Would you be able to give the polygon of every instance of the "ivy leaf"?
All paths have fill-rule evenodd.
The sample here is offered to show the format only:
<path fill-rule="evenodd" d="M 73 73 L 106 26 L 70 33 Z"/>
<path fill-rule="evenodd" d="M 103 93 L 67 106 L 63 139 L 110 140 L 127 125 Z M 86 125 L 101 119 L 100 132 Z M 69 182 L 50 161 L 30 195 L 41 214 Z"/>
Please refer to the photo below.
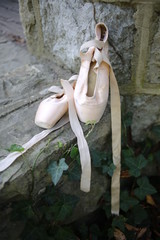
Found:
<path fill-rule="evenodd" d="M 23 152 L 24 150 L 24 148 L 20 145 L 16 144 L 12 144 L 9 149 L 6 149 L 7 151 L 12 152 Z"/>
<path fill-rule="evenodd" d="M 141 224 L 144 220 L 148 218 L 148 216 L 147 212 L 144 208 L 139 205 L 135 206 L 132 210 L 132 213 L 134 218 L 134 222 L 137 224 Z"/>
<path fill-rule="evenodd" d="M 91 150 L 91 155 L 94 167 L 101 167 L 102 163 L 102 160 L 106 160 L 106 153 L 97 151 L 98 150 Z"/>
<path fill-rule="evenodd" d="M 68 176 L 69 176 L 69 180 L 79 181 L 80 179 L 81 173 L 81 169 L 79 165 L 77 164 L 74 165 L 76 166 L 72 167 L 74 168 L 70 170 Z"/>
<path fill-rule="evenodd" d="M 12 221 L 20 220 L 22 221 L 30 219 L 34 219 L 35 215 L 32 208 L 32 203 L 28 200 L 29 201 L 25 200 L 22 200 L 17 203 L 13 203 L 12 207 L 13 209 L 11 216 Z"/>
<path fill-rule="evenodd" d="M 109 165 L 104 165 L 102 166 L 102 170 L 103 174 L 107 173 L 108 175 L 112 177 L 113 174 L 115 169 L 116 169 L 115 165 L 112 163 Z"/>
<path fill-rule="evenodd" d="M 56 233 L 54 237 L 55 240 L 76 240 L 78 239 L 73 232 L 71 228 L 65 227 L 59 227 L 57 232 Z"/>
<path fill-rule="evenodd" d="M 132 122 L 133 114 L 132 112 L 128 112 L 125 116 L 123 122 L 124 120 L 124 125 L 127 127 L 131 126 Z"/>
<path fill-rule="evenodd" d="M 77 199 L 79 198 L 73 195 L 63 194 L 62 193 L 62 197 L 61 198 L 63 202 L 71 205 L 73 209 L 75 207 L 79 199 Z"/>
<path fill-rule="evenodd" d="M 49 240 L 54 239 L 49 236 L 48 235 L 47 231 L 42 224 L 37 226 L 35 225 L 33 221 L 28 221 L 25 225 L 25 226 L 22 233 L 20 237 L 22 238 L 20 239 L 30 240 L 34 240 L 32 239 L 37 240 L 37 239 L 40 240 Z"/>
<path fill-rule="evenodd" d="M 62 194 L 55 200 L 57 201 L 54 201 L 52 205 L 46 205 L 41 208 L 41 212 L 44 214 L 47 221 L 53 221 L 51 220 L 58 221 L 62 221 L 66 219 L 69 215 L 71 215 L 78 201 L 78 198 L 74 196 L 70 195 Z M 54 198 L 54 199 L 58 196 L 53 196 Z"/>
<path fill-rule="evenodd" d="M 63 147 L 63 143 L 60 141 L 58 141 L 58 147 L 61 148 Z"/>
<path fill-rule="evenodd" d="M 56 185 L 60 179 L 63 173 L 63 171 L 67 170 L 68 169 L 68 165 L 65 163 L 65 159 L 64 158 L 60 159 L 59 164 L 58 165 L 56 161 L 55 161 L 50 164 L 48 168 L 48 172 L 49 172 L 52 178 L 52 183 L 53 181 L 54 185 Z"/>
<path fill-rule="evenodd" d="M 104 205 L 103 209 L 105 212 L 106 217 L 109 219 L 111 216 L 111 204 L 105 204 L 105 207 Z"/>
<path fill-rule="evenodd" d="M 126 218 L 124 218 L 124 217 L 120 215 L 121 216 L 117 216 L 113 219 L 112 223 L 112 227 L 114 228 L 118 228 L 122 231 L 126 230 L 125 229 L 125 226 Z"/>
<path fill-rule="evenodd" d="M 142 177 L 137 180 L 137 185 L 138 183 L 139 188 L 136 188 L 134 191 L 135 195 L 141 200 L 144 200 L 146 196 L 147 195 L 151 195 L 157 192 L 155 188 L 151 185 L 147 177 Z"/>
<path fill-rule="evenodd" d="M 138 200 L 134 198 L 129 196 L 128 191 L 124 191 L 121 193 L 121 197 L 120 208 L 125 212 L 126 212 L 132 207 L 138 204 L 139 202 Z"/>
<path fill-rule="evenodd" d="M 62 221 L 66 219 L 67 216 L 68 218 L 69 214 L 70 216 L 73 210 L 73 207 L 69 204 L 67 203 L 63 203 L 61 206 L 61 202 L 60 204 L 59 202 L 54 205 L 55 220 L 58 221 Z"/>
<path fill-rule="evenodd" d="M 130 148 L 126 148 L 128 149 L 123 149 L 122 151 L 122 155 L 124 159 L 131 157 L 134 157 L 134 153 L 132 149 Z"/>
<path fill-rule="evenodd" d="M 136 177 L 139 177 L 141 174 L 141 169 L 145 167 L 147 165 L 147 161 L 143 155 L 140 155 L 136 158 L 134 158 L 130 157 L 125 159 L 125 163 L 129 168 L 129 172 L 132 176 Z"/>
<path fill-rule="evenodd" d="M 78 201 L 77 197 L 69 195 L 65 195 L 65 194 L 61 196 L 60 200 L 55 203 L 54 204 L 51 208 L 51 212 L 55 213 L 54 214 L 54 219 L 57 221 L 64 221 L 67 217 L 71 215 Z"/>
<path fill-rule="evenodd" d="M 73 146 L 71 149 L 70 156 L 73 160 L 74 159 L 79 155 L 79 151 L 77 147 Z"/>

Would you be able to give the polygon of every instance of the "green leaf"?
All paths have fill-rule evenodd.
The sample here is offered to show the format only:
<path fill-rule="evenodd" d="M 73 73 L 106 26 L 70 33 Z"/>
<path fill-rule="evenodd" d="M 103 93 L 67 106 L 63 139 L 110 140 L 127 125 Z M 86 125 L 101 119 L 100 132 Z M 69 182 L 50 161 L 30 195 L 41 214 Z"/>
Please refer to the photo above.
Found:
<path fill-rule="evenodd" d="M 78 201 L 78 198 L 74 196 L 70 195 L 62 194 L 59 196 L 57 196 L 57 200 L 56 198 L 52 205 L 46 206 L 41 207 L 41 213 L 43 213 L 47 221 L 51 221 L 53 220 L 59 222 L 57 221 L 62 221 L 66 219 L 69 215 L 71 215 Z"/>
<path fill-rule="evenodd" d="M 102 166 L 102 170 L 103 174 L 107 173 L 108 175 L 112 177 L 113 174 L 115 169 L 116 169 L 115 165 L 112 163 L 109 165 L 104 165 Z"/>
<path fill-rule="evenodd" d="M 55 209 L 56 209 L 55 213 L 55 217 L 56 221 L 61 221 L 65 220 L 68 216 L 70 216 L 73 210 L 72 206 L 70 204 L 66 203 L 65 203 L 62 205 L 60 207 L 58 202 L 56 205 L 55 203 Z"/>
<path fill-rule="evenodd" d="M 78 239 L 73 232 L 72 229 L 71 229 L 67 227 L 59 227 L 57 232 L 56 233 L 54 237 L 55 240 L 76 240 Z"/>
<path fill-rule="evenodd" d="M 20 239 L 31 240 L 51 240 L 54 239 L 47 235 L 48 234 L 46 229 L 42 224 L 37 226 L 32 221 L 28 221 L 24 228 L 22 233 L 20 237 Z"/>
<path fill-rule="evenodd" d="M 138 204 L 139 202 L 138 200 L 134 198 L 129 196 L 128 191 L 122 191 L 121 193 L 121 197 L 120 208 L 125 212 L 126 212 L 132 207 Z"/>
<path fill-rule="evenodd" d="M 150 153 L 147 159 L 148 163 L 152 162 L 154 158 L 152 153 Z"/>
<path fill-rule="evenodd" d="M 132 149 L 130 148 L 126 149 L 123 149 L 122 151 L 122 155 L 124 159 L 131 157 L 134 157 L 134 153 Z"/>
<path fill-rule="evenodd" d="M 139 205 L 135 206 L 132 210 L 132 212 L 134 219 L 135 224 L 141 224 L 144 220 L 148 218 L 148 215 L 145 209 Z"/>
<path fill-rule="evenodd" d="M 6 149 L 7 151 L 12 152 L 23 152 L 24 150 L 24 148 L 20 145 L 16 144 L 12 144 L 9 149 Z"/>
<path fill-rule="evenodd" d="M 91 156 L 93 163 L 94 167 L 101 167 L 102 163 L 102 160 L 106 160 L 106 153 L 97 151 L 98 150 L 91 150 Z"/>
<path fill-rule="evenodd" d="M 88 125 L 95 125 L 96 123 L 96 121 L 94 120 L 90 121 L 88 121 L 84 124 L 87 126 Z"/>
<path fill-rule="evenodd" d="M 52 178 L 52 183 L 53 181 L 54 185 L 56 185 L 60 179 L 63 173 L 63 171 L 67 170 L 68 169 L 68 165 L 65 163 L 65 159 L 64 158 L 60 159 L 59 164 L 58 165 L 56 161 L 55 161 L 50 164 L 48 168 L 48 172 L 49 172 Z"/>
<path fill-rule="evenodd" d="M 63 143 L 60 141 L 58 141 L 58 147 L 61 148 L 63 147 Z"/>
<path fill-rule="evenodd" d="M 79 155 L 79 151 L 77 147 L 73 146 L 71 149 L 70 156 L 72 159 L 77 159 L 75 158 Z"/>
<path fill-rule="evenodd" d="M 46 207 L 46 211 L 44 212 L 46 220 L 50 221 L 54 219 L 54 221 L 62 221 L 66 219 L 66 217 L 70 215 L 72 211 L 72 206 L 65 203 L 63 203 L 60 201 L 59 201 L 54 204 L 54 205 L 47 208 Z"/>
<path fill-rule="evenodd" d="M 124 125 L 127 127 L 131 126 L 132 122 L 133 114 L 132 112 L 129 112 L 125 115 L 124 120 Z"/>
<path fill-rule="evenodd" d="M 79 199 L 77 199 L 79 198 L 73 195 L 66 194 L 62 194 L 62 197 L 60 197 L 64 200 L 62 201 L 69 204 L 74 208 L 75 207 Z"/>
<path fill-rule="evenodd" d="M 130 157 L 125 159 L 125 163 L 129 168 L 129 172 L 132 176 L 136 177 L 139 177 L 141 174 L 141 169 L 145 167 L 147 165 L 147 161 L 143 155 L 140 155 L 136 158 L 134 158 Z"/>
<path fill-rule="evenodd" d="M 105 214 L 108 219 L 111 217 L 111 204 L 105 204 L 105 206 L 103 206 L 103 210 L 105 211 Z"/>
<path fill-rule="evenodd" d="M 68 177 L 69 175 L 69 180 L 74 181 L 72 180 L 76 181 L 79 181 L 81 176 L 81 169 L 79 165 L 78 164 L 74 164 L 76 165 L 69 171 Z"/>
<path fill-rule="evenodd" d="M 135 195 L 141 200 L 144 200 L 146 196 L 147 195 L 151 195 L 157 192 L 155 188 L 151 185 L 147 177 L 142 177 L 138 179 L 137 182 L 137 183 L 139 187 L 134 190 Z"/>
<path fill-rule="evenodd" d="M 125 229 L 125 226 L 126 218 L 124 218 L 124 217 L 120 215 L 121 216 L 118 216 L 114 217 L 113 221 L 112 222 L 112 227 L 114 228 L 118 228 L 122 231 L 126 230 Z"/>
<path fill-rule="evenodd" d="M 32 208 L 32 204 L 31 201 L 23 200 L 15 203 L 13 203 L 12 208 L 12 210 L 13 208 L 11 217 L 13 221 L 20 220 L 22 221 L 30 219 L 34 219 L 36 217 L 34 213 Z"/>

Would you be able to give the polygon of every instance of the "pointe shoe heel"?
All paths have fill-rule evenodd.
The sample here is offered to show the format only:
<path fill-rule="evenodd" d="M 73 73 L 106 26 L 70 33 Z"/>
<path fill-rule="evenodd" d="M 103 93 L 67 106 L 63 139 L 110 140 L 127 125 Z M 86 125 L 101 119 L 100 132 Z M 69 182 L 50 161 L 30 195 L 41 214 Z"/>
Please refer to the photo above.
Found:
<path fill-rule="evenodd" d="M 68 110 L 68 106 L 67 99 L 66 95 L 62 94 L 56 94 L 54 95 L 49 97 L 41 102 L 36 113 L 35 120 L 35 124 L 40 127 L 42 128 L 49 129 L 53 127 L 67 111 Z"/>

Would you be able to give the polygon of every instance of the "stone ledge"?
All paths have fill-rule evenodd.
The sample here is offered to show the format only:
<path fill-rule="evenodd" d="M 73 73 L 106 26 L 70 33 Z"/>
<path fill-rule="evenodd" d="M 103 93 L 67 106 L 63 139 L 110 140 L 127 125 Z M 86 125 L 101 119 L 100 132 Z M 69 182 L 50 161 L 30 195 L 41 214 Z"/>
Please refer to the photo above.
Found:
<path fill-rule="evenodd" d="M 160 95 L 160 84 L 149 84 L 145 83 L 142 87 L 142 85 L 138 87 L 136 85 L 132 84 L 121 85 L 120 87 L 120 91 L 121 95 L 132 95 L 139 94 L 139 95 L 143 94 L 156 95 Z"/>
<path fill-rule="evenodd" d="M 6 103 L 3 116 L 0 117 L 0 129 L 1 133 L 0 138 L 0 146 L 4 149 L 15 143 L 22 145 L 42 130 L 34 124 L 34 119 L 36 111 L 41 99 L 37 99 L 33 102 L 29 100 L 34 96 L 39 96 L 41 91 L 47 87 L 45 86 L 53 85 L 53 75 L 56 79 L 60 76 L 69 74 L 62 70 L 60 74 L 56 68 L 54 72 L 46 71 L 41 65 L 36 67 L 30 66 L 24 67 L 3 76 L 3 80 L 6 81 L 6 89 L 8 93 L 8 97 L 12 103 L 13 111 L 7 111 L 7 106 L 11 104 L 10 102 Z M 28 197 L 32 190 L 33 197 L 38 195 L 45 187 L 51 184 L 51 177 L 48 175 L 47 170 L 48 164 L 52 161 L 58 161 L 62 156 L 64 151 L 69 148 L 71 144 L 76 143 L 76 139 L 68 123 L 64 127 L 52 133 L 34 146 L 23 155 L 16 160 L 10 167 L 0 174 L 0 203 L 5 204 L 10 201 L 19 199 L 23 197 Z M 79 189 L 80 185 L 79 180 L 78 183 L 66 181 L 64 186 L 60 183 L 60 191 L 64 191 L 73 195 L 73 188 L 75 193 L 80 199 L 79 205 L 81 209 L 81 213 L 86 214 L 96 209 L 97 207 L 97 199 L 105 192 L 107 185 L 107 180 L 105 176 L 99 175 L 94 169 L 92 176 L 92 185 L 90 194 L 83 194 Z M 94 130 L 87 140 L 89 144 L 93 148 L 100 148 L 98 149 L 106 148 L 106 141 L 110 131 L 110 115 L 106 110 L 104 115 L 100 122 L 96 125 Z M 31 173 L 31 168 L 36 158 L 40 151 L 42 152 L 37 161 L 36 168 L 34 174 L 34 189 L 33 186 L 33 177 Z M 25 101 L 26 95 L 28 96 L 28 100 L 27 104 L 23 104 L 16 109 L 16 101 Z M 0 153 L 0 158 L 2 159 L 7 155 L 7 151 L 1 150 Z M 7 87 L 7 83 L 13 83 L 17 87 L 17 91 L 14 91 L 14 87 Z M 88 126 L 82 125 L 85 133 L 88 132 Z M 63 144 L 63 148 L 58 147 L 59 140 Z M 24 90 L 26 82 L 28 89 L 26 94 Z M 50 139 L 50 145 L 43 151 L 42 151 L 46 146 Z M 46 98 L 46 94 L 43 94 L 42 98 Z M 37 85 L 40 79 L 44 79 Z M 3 87 L 0 91 L 3 92 Z M 77 214 L 78 218 L 81 215 Z M 22 95 L 19 93 L 23 92 Z"/>

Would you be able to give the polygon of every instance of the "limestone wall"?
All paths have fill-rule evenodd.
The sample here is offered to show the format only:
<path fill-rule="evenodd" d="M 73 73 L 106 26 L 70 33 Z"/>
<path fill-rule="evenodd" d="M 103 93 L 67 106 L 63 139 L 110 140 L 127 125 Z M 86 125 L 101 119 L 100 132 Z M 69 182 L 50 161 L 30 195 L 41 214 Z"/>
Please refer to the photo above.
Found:
<path fill-rule="evenodd" d="M 21 18 L 28 45 L 30 52 L 42 58 L 47 58 L 52 60 L 64 68 L 70 69 L 73 73 L 78 73 L 80 64 L 79 55 L 79 49 L 82 43 L 86 41 L 94 38 L 94 28 L 96 23 L 103 21 L 108 27 L 109 31 L 110 59 L 114 69 L 120 88 L 121 95 L 124 96 L 123 100 L 126 105 L 126 111 L 131 109 L 134 113 L 133 120 L 133 131 L 135 138 L 139 139 L 143 137 L 146 130 L 151 124 L 160 122 L 160 30 L 160 0 L 91 0 L 65 0 L 61 1 L 51 0 L 19 0 Z"/>

